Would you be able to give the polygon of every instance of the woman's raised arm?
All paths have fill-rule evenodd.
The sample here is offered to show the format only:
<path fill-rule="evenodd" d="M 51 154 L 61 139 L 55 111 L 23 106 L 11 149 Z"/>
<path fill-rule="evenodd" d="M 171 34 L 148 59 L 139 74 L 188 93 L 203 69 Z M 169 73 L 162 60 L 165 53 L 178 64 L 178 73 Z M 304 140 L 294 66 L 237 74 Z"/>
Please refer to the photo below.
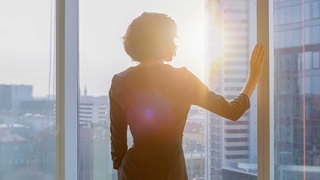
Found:
<path fill-rule="evenodd" d="M 262 67 L 264 59 L 264 50 L 262 45 L 261 44 L 257 44 L 254 49 L 251 56 L 250 65 L 250 73 L 247 79 L 246 83 L 243 88 L 241 93 L 246 95 L 250 98 L 255 88 L 255 87 L 259 80 L 261 76 L 262 72 Z"/>

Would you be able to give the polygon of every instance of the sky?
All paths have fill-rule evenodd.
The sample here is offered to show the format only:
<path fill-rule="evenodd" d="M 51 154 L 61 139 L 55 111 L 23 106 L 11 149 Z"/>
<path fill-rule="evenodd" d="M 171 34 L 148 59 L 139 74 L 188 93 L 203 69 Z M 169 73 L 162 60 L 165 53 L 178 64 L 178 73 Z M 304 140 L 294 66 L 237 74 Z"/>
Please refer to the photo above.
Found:
<path fill-rule="evenodd" d="M 106 0 L 79 0 L 79 63 L 80 67 L 79 74 L 79 80 L 81 93 L 86 85 L 89 94 L 94 96 L 107 95 L 111 79 L 114 74 L 122 71 L 131 66 L 137 65 L 137 63 L 133 63 L 128 55 L 124 51 L 121 38 L 124 34 L 127 27 L 133 19 L 145 12 L 156 12 L 168 14 L 176 21 L 178 28 L 178 34 L 177 45 L 178 43 L 177 55 L 170 64 L 177 67 L 185 66 L 202 79 L 204 78 L 204 4 L 203 0 L 121 0 L 114 1 Z M 53 82 L 49 83 L 49 76 L 50 52 L 50 38 L 51 28 L 50 24 L 51 14 L 51 0 L 31 0 L 27 1 L 23 0 L 0 0 L 0 84 L 28 84 L 33 85 L 34 96 L 45 96 L 49 93 L 52 93 Z"/>

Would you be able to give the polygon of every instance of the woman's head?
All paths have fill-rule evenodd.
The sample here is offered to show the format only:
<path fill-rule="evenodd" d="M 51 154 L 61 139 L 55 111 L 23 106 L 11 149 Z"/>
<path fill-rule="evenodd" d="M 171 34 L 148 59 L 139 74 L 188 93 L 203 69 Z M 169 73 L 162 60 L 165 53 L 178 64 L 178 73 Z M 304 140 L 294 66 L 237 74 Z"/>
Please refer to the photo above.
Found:
<path fill-rule="evenodd" d="M 123 42 L 126 53 L 131 57 L 133 61 L 143 62 L 153 60 L 158 60 L 171 61 L 173 56 L 175 56 L 176 52 L 176 46 L 174 40 L 176 36 L 176 24 L 173 19 L 168 16 L 164 14 L 156 13 L 146 13 L 146 12 L 141 15 L 132 21 L 127 30 L 123 38 Z"/>

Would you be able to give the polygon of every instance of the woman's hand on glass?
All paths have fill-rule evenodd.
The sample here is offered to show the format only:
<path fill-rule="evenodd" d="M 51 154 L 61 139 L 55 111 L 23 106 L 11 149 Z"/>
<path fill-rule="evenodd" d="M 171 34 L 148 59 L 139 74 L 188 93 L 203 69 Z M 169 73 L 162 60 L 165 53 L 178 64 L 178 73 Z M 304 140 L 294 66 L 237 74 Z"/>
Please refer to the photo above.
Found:
<path fill-rule="evenodd" d="M 264 49 L 262 45 L 257 43 L 252 53 L 250 61 L 250 71 L 249 78 L 257 82 L 258 82 L 261 76 L 263 69 L 263 64 L 265 57 Z"/>
<path fill-rule="evenodd" d="M 257 44 L 252 52 L 251 58 L 250 61 L 250 73 L 246 83 L 243 88 L 241 93 L 245 94 L 250 98 L 254 90 L 256 85 L 260 78 L 262 73 L 263 64 L 265 56 L 264 55 L 264 49 L 262 45 L 261 44 Z"/>

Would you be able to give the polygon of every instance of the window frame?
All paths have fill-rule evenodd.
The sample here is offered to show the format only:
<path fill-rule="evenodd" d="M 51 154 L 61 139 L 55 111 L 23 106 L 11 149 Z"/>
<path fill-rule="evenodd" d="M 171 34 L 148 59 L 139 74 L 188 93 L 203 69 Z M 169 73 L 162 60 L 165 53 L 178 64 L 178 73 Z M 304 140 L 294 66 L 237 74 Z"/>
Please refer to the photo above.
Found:
<path fill-rule="evenodd" d="M 79 16 L 78 11 L 79 11 L 78 0 L 56 0 L 56 85 L 56 125 L 57 129 L 56 144 L 56 180 L 63 180 L 78 179 L 78 103 L 78 86 L 79 88 L 78 77 L 79 68 L 78 65 L 79 61 L 78 50 L 79 52 L 78 43 L 79 22 L 78 20 Z"/>
<path fill-rule="evenodd" d="M 262 44 L 264 48 L 265 52 L 265 59 L 262 76 L 258 84 L 257 96 L 257 116 L 258 120 L 257 125 L 258 131 L 257 129 L 258 153 L 258 180 L 265 180 L 274 179 L 274 133 L 270 133 L 274 131 L 274 111 L 273 107 L 274 103 L 274 98 L 273 94 L 274 88 L 274 81 L 273 83 L 274 75 L 269 71 L 273 72 L 274 68 L 273 55 L 270 50 L 274 49 L 274 44 L 269 42 L 273 42 L 273 0 L 257 0 L 257 42 Z"/>

